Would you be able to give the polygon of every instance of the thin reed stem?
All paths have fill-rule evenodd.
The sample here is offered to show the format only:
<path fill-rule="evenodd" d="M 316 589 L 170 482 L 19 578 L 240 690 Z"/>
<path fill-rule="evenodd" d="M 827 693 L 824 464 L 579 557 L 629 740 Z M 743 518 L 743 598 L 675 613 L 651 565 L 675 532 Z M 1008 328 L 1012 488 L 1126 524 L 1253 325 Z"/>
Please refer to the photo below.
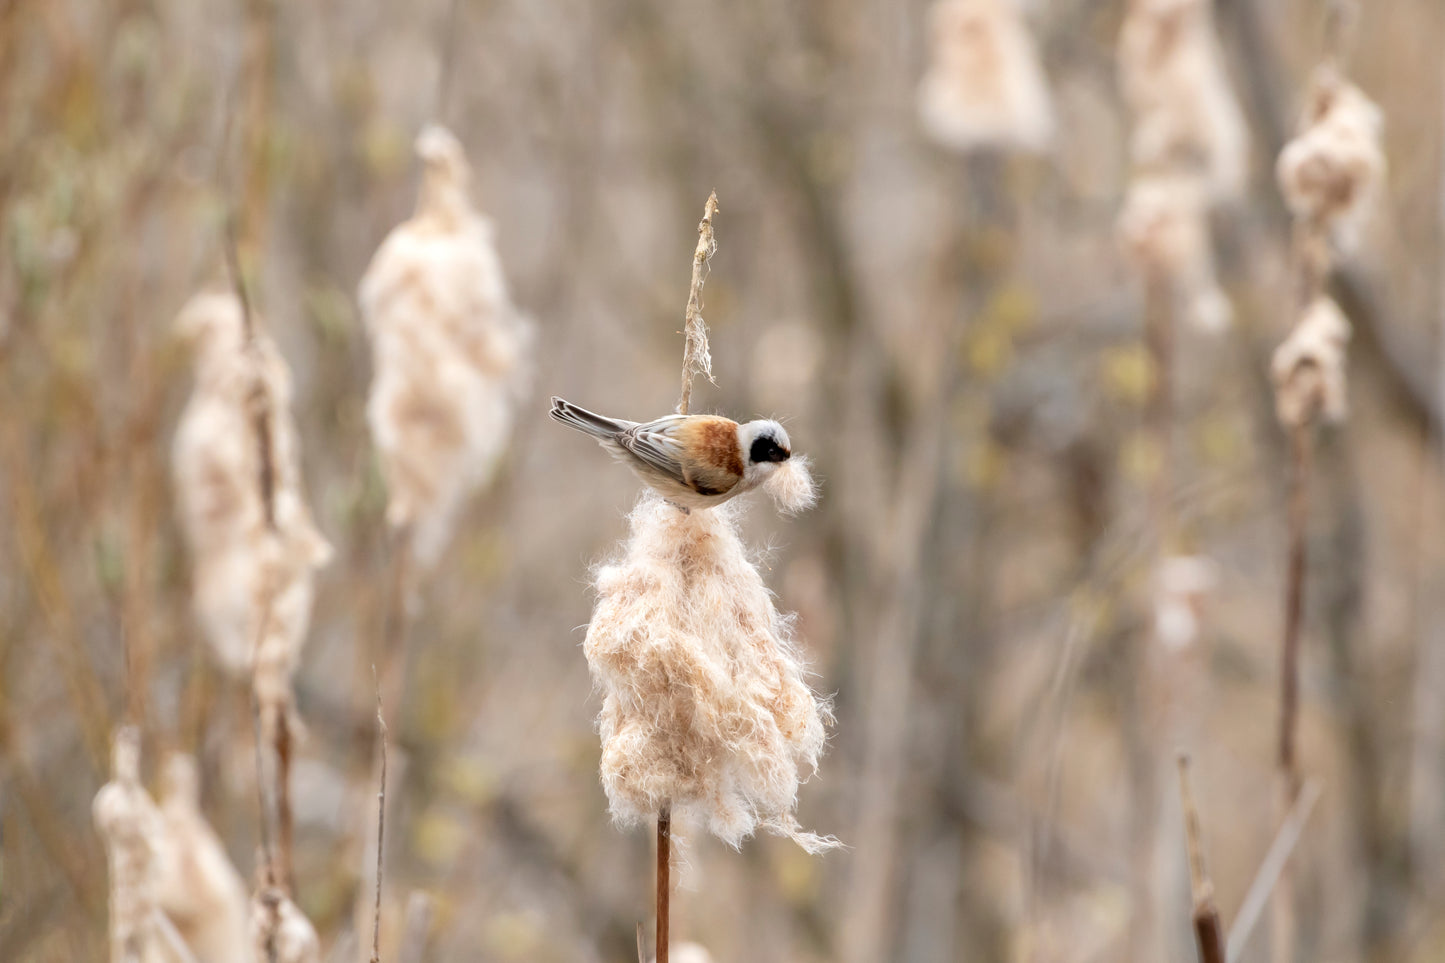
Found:
<path fill-rule="evenodd" d="M 656 963 L 668 963 L 670 896 L 670 843 L 671 805 L 664 805 L 659 813 L 657 821 L 656 892 L 656 941 L 655 955 Z"/>
<path fill-rule="evenodd" d="M 1184 818 L 1193 905 L 1192 920 L 1201 963 L 1225 963 L 1225 945 L 1219 913 L 1213 897 L 1214 888 L 1207 871 L 1198 809 L 1192 792 L 1189 773 L 1190 759 L 1187 753 L 1180 753 L 1177 760 L 1179 776 L 1181 801 Z"/>
<path fill-rule="evenodd" d="M 383 714 L 382 696 L 379 682 L 374 678 L 376 693 L 376 713 L 378 728 L 378 739 L 380 746 L 380 775 L 378 795 L 378 814 L 376 868 L 371 963 L 380 963 L 379 938 L 383 877 L 383 855 L 387 765 L 387 727 Z"/>
<path fill-rule="evenodd" d="M 1279 829 L 1252 882 L 1229 930 L 1226 946 L 1228 963 L 1238 963 L 1266 902 L 1275 890 L 1283 870 L 1320 795 L 1318 782 L 1312 781 L 1304 786 L 1297 802 Z"/>
<path fill-rule="evenodd" d="M 711 370 L 711 358 L 707 340 L 705 322 L 701 315 L 703 287 L 708 273 L 708 263 L 717 246 L 713 230 L 713 219 L 718 209 L 718 199 L 714 190 L 706 201 L 703 217 L 698 226 L 698 242 L 694 252 L 690 288 L 685 317 L 685 340 L 680 399 L 677 408 L 677 414 L 688 414 L 690 410 L 693 376 L 700 372 L 715 384 Z"/>
<path fill-rule="evenodd" d="M 1300 778 L 1297 758 L 1298 696 L 1298 665 L 1307 563 L 1306 538 L 1309 487 L 1313 458 L 1313 419 L 1306 419 L 1304 423 L 1291 429 L 1290 485 L 1287 510 L 1288 544 L 1284 624 L 1281 654 L 1281 689 L 1277 765 L 1280 820 L 1284 820 L 1299 800 Z M 1290 963 L 1294 959 L 1297 936 L 1293 881 L 1287 865 L 1281 866 L 1279 879 L 1274 889 L 1271 912 L 1272 926 L 1271 943 L 1273 963 Z"/>

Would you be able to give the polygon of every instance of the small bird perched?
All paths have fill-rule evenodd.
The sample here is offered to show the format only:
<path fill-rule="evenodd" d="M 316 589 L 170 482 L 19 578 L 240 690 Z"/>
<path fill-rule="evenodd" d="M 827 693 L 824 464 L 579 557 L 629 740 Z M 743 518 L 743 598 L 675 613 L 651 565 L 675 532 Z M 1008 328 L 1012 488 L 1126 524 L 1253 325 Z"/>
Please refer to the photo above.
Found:
<path fill-rule="evenodd" d="M 644 424 L 604 417 L 553 396 L 550 416 L 555 420 L 597 438 L 602 447 L 631 469 L 641 480 L 680 508 L 712 508 L 760 486 L 792 455 L 790 439 L 781 425 L 774 420 L 756 420 L 743 424 L 715 415 L 669 415 Z"/>

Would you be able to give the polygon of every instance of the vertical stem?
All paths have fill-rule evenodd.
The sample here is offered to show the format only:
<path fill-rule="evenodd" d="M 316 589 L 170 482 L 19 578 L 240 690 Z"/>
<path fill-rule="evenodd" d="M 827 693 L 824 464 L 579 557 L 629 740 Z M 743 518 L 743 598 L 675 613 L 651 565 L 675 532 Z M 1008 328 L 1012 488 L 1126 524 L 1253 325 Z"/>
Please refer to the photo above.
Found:
<path fill-rule="evenodd" d="M 290 793 L 290 777 L 292 757 L 292 736 L 289 724 L 289 705 L 278 712 L 275 727 L 274 746 L 277 758 L 276 799 L 278 847 L 276 872 L 278 884 L 294 899 L 296 891 L 293 858 L 294 823 Z"/>
<path fill-rule="evenodd" d="M 663 806 L 658 815 L 657 829 L 656 884 L 656 938 L 655 963 L 668 963 L 670 896 L 670 836 L 671 812 L 669 804 Z"/>
<path fill-rule="evenodd" d="M 685 315 L 685 342 L 681 381 L 681 391 L 676 413 L 689 414 L 693 375 L 700 371 L 712 382 L 711 361 L 704 320 L 701 315 L 702 302 L 701 295 L 708 271 L 708 261 L 716 250 L 712 221 L 718 209 L 718 199 L 714 190 L 706 201 L 703 217 L 698 226 L 698 242 L 694 252 L 689 295 Z"/>
<path fill-rule="evenodd" d="M 1281 655 L 1281 693 L 1278 744 L 1279 817 L 1282 821 L 1293 808 L 1299 795 L 1300 783 L 1296 747 L 1296 733 L 1298 722 L 1298 657 L 1302 622 L 1306 565 L 1306 529 L 1308 517 L 1308 488 L 1312 462 L 1312 431 L 1310 419 L 1290 429 L 1291 465 L 1289 500 L 1287 511 L 1289 545 L 1287 566 L 1284 625 Z M 1292 877 L 1286 864 L 1282 869 L 1272 899 L 1272 958 L 1275 963 L 1290 963 L 1295 956 L 1296 922 L 1294 914 Z"/>
<path fill-rule="evenodd" d="M 1189 754 L 1181 753 L 1178 757 L 1178 766 L 1181 802 L 1184 817 L 1193 906 L 1192 918 L 1200 963 L 1225 963 L 1225 943 L 1219 914 L 1213 899 L 1213 885 L 1208 875 L 1205 859 L 1200 821 L 1189 778 Z"/>

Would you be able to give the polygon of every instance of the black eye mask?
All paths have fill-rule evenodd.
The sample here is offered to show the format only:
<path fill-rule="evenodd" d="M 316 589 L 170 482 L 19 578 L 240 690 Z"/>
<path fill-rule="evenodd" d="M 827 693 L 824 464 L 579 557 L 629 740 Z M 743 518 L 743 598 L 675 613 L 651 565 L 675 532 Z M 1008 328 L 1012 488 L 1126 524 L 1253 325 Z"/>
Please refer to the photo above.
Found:
<path fill-rule="evenodd" d="M 779 447 L 770 437 L 759 437 L 753 441 L 749 455 L 750 459 L 753 463 L 776 462 L 782 462 L 789 459 L 791 453 Z"/>

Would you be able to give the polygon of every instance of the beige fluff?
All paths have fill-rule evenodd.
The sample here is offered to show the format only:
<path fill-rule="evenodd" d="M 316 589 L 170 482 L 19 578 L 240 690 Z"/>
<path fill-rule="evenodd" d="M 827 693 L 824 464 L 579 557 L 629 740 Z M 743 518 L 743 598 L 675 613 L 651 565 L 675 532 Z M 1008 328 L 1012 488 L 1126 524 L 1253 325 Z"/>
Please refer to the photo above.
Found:
<path fill-rule="evenodd" d="M 802 831 L 793 815 L 800 780 L 816 770 L 831 709 L 806 686 L 788 617 L 781 615 L 738 536 L 736 503 L 685 514 L 646 491 L 630 516 L 631 536 L 623 556 L 597 571 L 597 602 L 583 648 L 604 702 L 599 722 L 603 745 L 601 777 L 614 817 L 625 824 L 648 820 L 667 802 L 704 820 L 709 830 L 734 848 L 759 828 L 790 837 L 809 852 L 822 852 L 838 843 Z"/>
<path fill-rule="evenodd" d="M 320 941 L 313 925 L 292 901 L 278 891 L 272 890 L 258 895 L 252 902 L 250 925 L 251 942 L 256 961 L 268 960 L 267 937 L 273 911 L 266 901 L 275 899 L 276 928 L 275 935 L 276 963 L 321 963 Z"/>
<path fill-rule="evenodd" d="M 265 587 L 271 597 L 269 611 L 285 643 L 288 678 L 298 659 L 310 618 L 313 572 L 330 558 L 331 548 L 315 527 L 303 496 L 297 428 L 290 412 L 291 375 L 271 339 L 257 325 L 255 350 L 246 349 L 241 305 L 231 292 L 213 291 L 196 295 L 182 310 L 175 324 L 195 351 L 195 387 L 180 420 L 173 446 L 173 471 L 180 517 L 194 563 L 193 604 L 203 631 L 220 663 L 234 674 L 249 675 L 259 635 Z M 270 416 L 276 534 L 267 531 L 260 487 L 260 454 L 251 401 L 257 378 L 258 359 Z"/>
<path fill-rule="evenodd" d="M 244 882 L 231 863 L 222 844 L 199 810 L 199 788 L 194 760 L 187 756 L 175 755 L 167 763 L 163 785 L 160 814 L 164 829 L 164 844 L 159 851 L 158 902 L 198 961 L 209 963 L 249 963 L 247 894 Z"/>
<path fill-rule="evenodd" d="M 1348 413 L 1345 349 L 1352 332 L 1348 321 L 1333 300 L 1321 295 L 1312 303 L 1288 338 L 1276 350 L 1272 358 L 1271 373 L 1275 389 L 1277 417 L 1285 426 L 1296 427 L 1306 424 L 1319 413 L 1332 422 L 1342 421 Z"/>
<path fill-rule="evenodd" d="M 993 148 L 1039 152 L 1045 149 L 1053 136 L 1054 120 L 1047 83 L 1033 41 L 1020 14 L 1010 0 L 937 0 L 929 14 L 931 61 L 918 93 L 919 116 L 925 131 L 939 143 L 959 151 Z"/>
<path fill-rule="evenodd" d="M 394 527 L 410 526 L 413 551 L 423 566 L 434 563 L 449 541 L 453 521 L 468 495 L 490 480 L 506 448 L 513 423 L 516 399 L 527 376 L 533 326 L 511 304 L 489 221 L 475 211 L 469 198 L 470 167 L 459 143 L 447 130 L 433 125 L 421 134 L 415 147 L 425 166 L 416 214 L 391 232 L 375 255 L 361 283 L 359 297 L 372 345 L 374 372 L 367 417 L 389 491 L 388 520 Z"/>
<path fill-rule="evenodd" d="M 1337 239 L 1347 244 L 1352 243 L 1369 212 L 1385 176 L 1386 162 L 1381 142 L 1383 121 L 1381 110 L 1358 88 L 1347 81 L 1331 67 L 1318 69 L 1298 135 L 1281 150 L 1276 171 L 1282 193 L 1295 217 L 1316 221 L 1334 229 Z"/>
<path fill-rule="evenodd" d="M 1122 91 L 1135 119 L 1129 148 L 1133 162 L 1139 169 L 1198 173 L 1203 179 L 1213 200 L 1241 196 L 1248 176 L 1248 130 L 1225 71 L 1208 0 L 1134 0 L 1121 30 L 1119 45 L 1119 65 Z"/>
<path fill-rule="evenodd" d="M 93 802 L 93 819 L 105 843 L 110 881 L 109 931 L 112 963 L 160 963 L 169 959 L 158 921 L 159 853 L 165 842 L 162 817 L 139 780 L 140 734 L 134 727 L 123 727 L 115 733 L 112 758 L 112 779 L 100 789 Z"/>
<path fill-rule="evenodd" d="M 1155 598 L 1155 637 L 1165 646 L 1172 649 L 1186 649 L 1198 641 L 1201 631 L 1201 616 L 1205 598 L 1213 591 L 1218 579 L 1216 564 L 1203 556 L 1171 556 L 1162 560 L 1156 577 Z"/>
<path fill-rule="evenodd" d="M 817 502 L 818 495 L 817 486 L 812 477 L 810 460 L 805 456 L 795 455 L 779 465 L 764 483 L 763 487 L 781 510 L 793 515 L 813 507 Z"/>
<path fill-rule="evenodd" d="M 1197 178 L 1188 175 L 1144 174 L 1132 182 L 1117 224 L 1121 244 L 1132 263 L 1144 274 L 1166 280 L 1189 321 L 1202 332 L 1218 332 L 1230 324 L 1233 309 L 1217 283 L 1209 227 L 1209 202 Z"/>

